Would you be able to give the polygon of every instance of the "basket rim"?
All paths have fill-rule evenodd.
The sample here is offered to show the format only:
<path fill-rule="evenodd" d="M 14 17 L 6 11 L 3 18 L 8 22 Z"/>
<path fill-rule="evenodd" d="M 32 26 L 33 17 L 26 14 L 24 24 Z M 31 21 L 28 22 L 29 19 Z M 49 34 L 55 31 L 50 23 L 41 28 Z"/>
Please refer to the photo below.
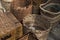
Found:
<path fill-rule="evenodd" d="M 56 12 L 52 12 L 44 9 L 42 6 L 46 5 L 48 2 L 48 1 L 45 3 L 39 5 L 41 6 L 39 6 L 42 11 L 49 13 L 53 15 L 58 14 L 60 14 L 60 11 L 55 13 Z M 48 5 L 46 6 L 53 5 L 60 5 L 60 4 L 55 3 L 51 3 Z"/>

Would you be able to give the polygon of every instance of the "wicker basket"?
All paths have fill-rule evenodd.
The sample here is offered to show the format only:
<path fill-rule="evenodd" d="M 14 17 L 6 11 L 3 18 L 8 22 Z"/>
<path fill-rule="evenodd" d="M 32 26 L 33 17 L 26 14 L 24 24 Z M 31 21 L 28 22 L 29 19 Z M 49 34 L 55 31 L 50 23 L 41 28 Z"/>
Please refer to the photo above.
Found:
<path fill-rule="evenodd" d="M 12 12 L 19 21 L 21 22 L 23 18 L 27 15 L 32 13 L 32 5 L 30 5 L 26 7 L 17 7 L 16 9 L 15 5 L 11 10 Z"/>
<path fill-rule="evenodd" d="M 0 28 L 1 26 L 0 31 L 0 39 L 3 40 L 16 40 L 17 38 L 15 37 L 21 37 L 22 35 L 22 26 L 19 22 L 14 16 L 10 14 L 10 16 L 9 16 L 4 13 L 0 12 Z M 20 32 L 19 33 L 19 34 L 16 33 Z M 8 21 L 7 22 L 7 20 L 8 20 Z M 18 29 L 18 30 L 17 31 L 17 29 Z M 17 36 L 18 35 L 20 36 Z"/>
<path fill-rule="evenodd" d="M 36 35 L 37 39 L 42 40 L 46 40 L 49 33 L 52 27 L 50 26 L 54 26 L 52 25 L 54 24 L 50 25 L 49 21 L 48 21 L 44 19 L 39 15 L 33 14 L 31 14 L 27 16 L 23 19 L 23 24 L 25 27 L 29 29 L 29 31 L 30 31 Z"/>
<path fill-rule="evenodd" d="M 45 3 L 40 5 L 40 7 L 41 11 L 40 11 L 42 16 L 47 19 L 51 21 L 52 22 L 56 22 L 60 20 L 60 4 L 59 0 L 49 0 Z"/>

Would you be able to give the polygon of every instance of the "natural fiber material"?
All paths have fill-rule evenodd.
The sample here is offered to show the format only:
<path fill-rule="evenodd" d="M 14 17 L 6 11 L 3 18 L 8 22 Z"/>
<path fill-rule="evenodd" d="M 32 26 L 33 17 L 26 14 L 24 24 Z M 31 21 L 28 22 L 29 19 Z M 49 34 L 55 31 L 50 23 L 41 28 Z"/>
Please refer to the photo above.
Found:
<path fill-rule="evenodd" d="M 40 6 L 41 12 L 40 10 L 42 17 L 43 17 L 50 21 L 50 22 L 54 22 L 54 23 L 60 20 L 60 5 L 58 1 L 59 0 L 48 0 L 46 3 L 40 4 Z"/>
<path fill-rule="evenodd" d="M 22 20 L 26 15 L 31 14 L 32 14 L 32 5 L 30 3 L 29 5 L 24 7 L 20 7 L 18 3 L 14 2 L 14 4 L 12 4 L 11 10 L 12 12 L 16 17 L 19 21 L 23 21 Z"/>
<path fill-rule="evenodd" d="M 39 40 L 46 40 L 48 34 L 51 28 L 49 25 L 49 23 L 46 19 L 45 21 L 40 15 L 33 14 L 31 14 L 29 15 L 25 17 L 24 17 L 23 21 L 23 25 L 36 35 Z"/>
<path fill-rule="evenodd" d="M 19 22 L 13 15 L 11 15 L 9 16 L 7 14 L 0 12 L 0 37 L 2 40 L 8 40 L 9 39 L 9 40 L 15 40 L 15 39 L 18 39 L 16 37 L 21 37 L 22 35 L 21 33 L 22 33 L 22 26 Z M 19 34 L 17 34 L 19 32 Z M 19 35 L 19 36 L 16 35 Z M 13 21 L 13 20 L 15 20 Z M 17 30 L 18 29 L 18 30 Z M 7 37 L 8 36 L 8 37 Z M 6 37 L 7 37 L 7 38 Z"/>
<path fill-rule="evenodd" d="M 4 8 L 5 8 L 6 12 L 10 12 L 11 7 L 10 9 L 11 6 L 11 2 L 12 4 L 13 0 L 8 1 L 10 0 L 1 0 L 1 3 Z"/>

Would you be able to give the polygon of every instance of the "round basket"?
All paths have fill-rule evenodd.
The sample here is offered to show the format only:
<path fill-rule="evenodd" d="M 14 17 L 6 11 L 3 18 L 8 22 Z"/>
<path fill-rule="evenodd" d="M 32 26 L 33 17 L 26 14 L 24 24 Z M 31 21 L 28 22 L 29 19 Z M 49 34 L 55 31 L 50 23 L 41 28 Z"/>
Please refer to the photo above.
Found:
<path fill-rule="evenodd" d="M 51 4 L 42 5 L 41 3 L 40 8 L 45 14 L 49 13 L 51 15 L 56 15 L 60 14 L 60 10 L 59 7 L 60 9 L 60 4 L 54 3 L 49 3 Z"/>
<path fill-rule="evenodd" d="M 51 28 L 49 25 L 49 22 L 48 21 L 44 21 L 40 16 L 41 15 L 34 14 L 30 14 L 28 15 L 25 17 L 24 17 L 23 21 L 23 25 L 27 28 L 33 33 L 34 33 L 39 40 L 46 40 Z"/>
<path fill-rule="evenodd" d="M 51 20 L 55 21 L 53 20 L 58 21 L 60 18 L 59 19 L 60 15 L 60 2 L 57 0 L 49 0 L 45 3 L 44 4 L 40 4 L 40 7 L 41 11 L 40 11 L 42 16 L 47 19 L 50 20 Z"/>

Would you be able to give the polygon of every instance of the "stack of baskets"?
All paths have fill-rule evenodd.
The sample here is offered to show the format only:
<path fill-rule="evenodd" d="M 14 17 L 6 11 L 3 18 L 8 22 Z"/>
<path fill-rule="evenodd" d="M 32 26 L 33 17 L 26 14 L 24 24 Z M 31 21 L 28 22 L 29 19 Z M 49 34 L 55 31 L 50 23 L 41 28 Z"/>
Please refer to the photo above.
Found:
<path fill-rule="evenodd" d="M 5 1 L 1 1 L 2 5 L 6 10 L 6 12 L 2 12 L 0 14 L 0 27 L 1 25 L 0 32 L 0 40 L 47 40 L 48 35 L 50 31 L 52 28 L 53 27 L 57 25 L 60 19 L 60 4 L 59 0 L 44 0 L 48 2 L 43 2 L 40 0 L 9 0 L 11 1 L 3 0 Z M 31 32 L 34 37 L 32 38 L 31 34 L 30 34 Z M 22 31 L 22 27 L 23 25 L 23 29 Z M 38 14 L 41 13 L 41 15 Z M 4 9 L 2 10 L 4 11 Z M 44 4 L 41 4 L 42 3 Z M 20 23 L 21 22 L 23 23 Z"/>

